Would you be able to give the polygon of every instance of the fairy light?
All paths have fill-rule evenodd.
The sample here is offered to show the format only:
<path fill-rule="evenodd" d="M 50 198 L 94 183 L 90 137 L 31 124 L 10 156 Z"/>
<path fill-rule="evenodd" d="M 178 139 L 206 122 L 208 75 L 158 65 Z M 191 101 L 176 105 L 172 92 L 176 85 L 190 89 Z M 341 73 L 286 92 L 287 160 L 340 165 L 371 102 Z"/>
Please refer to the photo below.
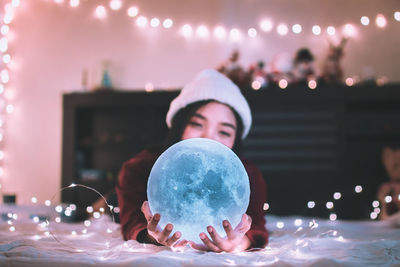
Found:
<path fill-rule="evenodd" d="M 120 0 L 111 0 L 109 5 L 112 10 L 117 10 L 121 9 L 122 5 L 122 1 Z"/>
<path fill-rule="evenodd" d="M 168 18 L 164 20 L 163 23 L 163 27 L 166 29 L 168 29 L 172 27 L 173 25 L 173 21 L 169 18 Z"/>
<path fill-rule="evenodd" d="M 85 226 L 88 227 L 92 224 L 91 223 L 89 220 L 85 220 L 84 223 Z"/>
<path fill-rule="evenodd" d="M 272 21 L 268 19 L 265 19 L 260 22 L 260 29 L 265 32 L 269 32 L 273 29 L 273 25 Z"/>
<path fill-rule="evenodd" d="M 300 219 L 295 219 L 294 224 L 294 225 L 298 227 L 302 225 L 303 223 L 304 222 Z"/>
<path fill-rule="evenodd" d="M 395 20 L 400 22 L 400 12 L 399 11 L 395 11 L 397 12 L 394 12 L 394 18 Z"/>
<path fill-rule="evenodd" d="M 157 18 L 152 18 L 150 21 L 151 28 L 152 27 L 158 27 L 160 24 L 160 20 Z"/>
<path fill-rule="evenodd" d="M 94 210 L 92 206 L 88 206 L 86 209 L 86 210 L 88 213 L 92 213 Z"/>
<path fill-rule="evenodd" d="M 264 203 L 263 206 L 263 210 L 266 211 L 268 210 L 270 206 L 269 205 L 268 203 Z"/>
<path fill-rule="evenodd" d="M 354 37 L 356 35 L 356 31 L 355 27 L 351 24 L 346 24 L 343 29 L 343 35 L 346 37 Z"/>
<path fill-rule="evenodd" d="M 328 35 L 332 36 L 335 35 L 336 31 L 335 27 L 331 26 L 328 26 L 326 30 L 328 34 Z"/>
<path fill-rule="evenodd" d="M 15 227 L 14 226 L 10 226 L 9 229 L 9 231 L 14 232 L 15 231 Z"/>
<path fill-rule="evenodd" d="M 370 22 L 370 19 L 366 16 L 362 16 L 360 20 L 361 24 L 365 26 L 368 26 Z"/>
<path fill-rule="evenodd" d="M 9 29 L 10 29 L 8 25 L 2 25 L 0 29 L 0 33 L 3 35 L 7 35 L 9 31 Z"/>
<path fill-rule="evenodd" d="M 387 23 L 387 21 L 384 15 L 380 14 L 379 13 L 376 17 L 375 21 L 376 25 L 380 28 L 382 28 L 386 27 Z"/>
<path fill-rule="evenodd" d="M 55 220 L 56 223 L 60 223 L 61 222 L 61 218 L 60 217 L 56 217 Z"/>
<path fill-rule="evenodd" d="M 330 201 L 326 203 L 326 208 L 328 209 L 332 209 L 334 206 L 333 202 L 330 202 Z"/>
<path fill-rule="evenodd" d="M 100 19 L 105 19 L 107 16 L 107 11 L 105 7 L 101 5 L 99 6 L 97 6 L 95 10 L 95 16 Z"/>
<path fill-rule="evenodd" d="M 317 86 L 317 82 L 315 80 L 311 80 L 309 81 L 308 82 L 308 87 L 313 90 L 314 88 L 315 90 Z"/>
<path fill-rule="evenodd" d="M 12 214 L 12 218 L 15 220 L 19 219 L 18 218 L 18 215 L 16 214 Z"/>
<path fill-rule="evenodd" d="M 102 213 L 104 213 L 104 208 L 102 207 L 98 210 Z"/>
<path fill-rule="evenodd" d="M 8 41 L 6 37 L 4 37 L 0 39 L 0 52 L 4 53 L 5 52 L 8 50 Z"/>
<path fill-rule="evenodd" d="M 361 193 L 363 189 L 361 185 L 356 185 L 354 190 L 355 190 L 356 193 Z"/>
<path fill-rule="evenodd" d="M 374 220 L 378 217 L 378 214 L 374 212 L 371 212 L 370 214 L 370 218 Z"/>
<path fill-rule="evenodd" d="M 146 83 L 145 86 L 145 91 L 148 92 L 153 92 L 154 90 L 154 85 L 153 84 L 149 82 L 150 83 Z"/>
<path fill-rule="evenodd" d="M 93 216 L 95 219 L 99 219 L 101 215 L 100 214 L 99 212 L 93 212 Z"/>
<path fill-rule="evenodd" d="M 381 212 L 380 208 L 374 208 L 374 212 L 378 214 Z"/>
<path fill-rule="evenodd" d="M 252 82 L 251 87 L 255 90 L 259 90 L 261 87 L 261 83 L 257 80 L 256 80 Z"/>
<path fill-rule="evenodd" d="M 282 89 L 286 89 L 288 85 L 288 84 L 287 80 L 283 79 L 281 79 L 278 84 L 278 86 Z"/>
<path fill-rule="evenodd" d="M 39 221 L 39 217 L 35 216 L 31 219 L 36 223 L 40 222 Z"/>
<path fill-rule="evenodd" d="M 0 160 L 3 160 L 4 158 L 4 152 L 2 151 L 0 151 Z"/>
<path fill-rule="evenodd" d="M 147 18 L 144 16 L 139 16 L 136 20 L 136 25 L 141 28 L 147 27 L 146 26 L 148 22 Z"/>
<path fill-rule="evenodd" d="M 130 6 L 132 7 L 128 8 L 127 13 L 129 17 L 136 17 L 138 15 L 139 11 L 139 9 L 135 6 Z"/>
<path fill-rule="evenodd" d="M 337 215 L 333 213 L 331 215 L 330 213 L 329 220 L 334 221 L 338 220 L 337 219 Z"/>
<path fill-rule="evenodd" d="M 192 37 L 193 33 L 193 29 L 191 25 L 187 24 L 186 24 L 182 26 L 181 30 L 181 34 L 185 37 L 187 38 Z"/>
<path fill-rule="evenodd" d="M 241 34 L 239 30 L 235 28 L 233 29 L 231 29 L 229 34 L 230 38 L 234 41 L 239 41 L 241 38 Z"/>
<path fill-rule="evenodd" d="M 196 31 L 196 35 L 201 38 L 205 38 L 209 37 L 209 31 L 207 27 L 203 25 L 201 25 L 197 27 Z"/>
<path fill-rule="evenodd" d="M 55 208 L 56 212 L 61 213 L 63 209 L 60 205 L 57 205 Z"/>
<path fill-rule="evenodd" d="M 321 33 L 321 27 L 318 25 L 314 25 L 312 28 L 312 33 L 315 35 L 320 35 Z"/>
<path fill-rule="evenodd" d="M 380 204 L 379 201 L 375 200 L 372 202 L 372 206 L 375 208 L 379 207 Z"/>
<path fill-rule="evenodd" d="M 227 32 L 226 34 L 226 29 L 222 26 L 217 26 L 214 30 L 213 34 L 214 34 L 215 37 L 219 39 L 223 39 L 226 38 Z"/>
<path fill-rule="evenodd" d="M 293 33 L 298 34 L 300 34 L 302 31 L 302 26 L 299 24 L 294 24 L 292 27 L 292 29 Z"/>
<path fill-rule="evenodd" d="M 87 229 L 86 228 L 82 230 L 81 233 L 83 234 L 87 234 Z"/>
<path fill-rule="evenodd" d="M 307 206 L 307 207 L 311 209 L 315 207 L 315 202 L 313 201 L 308 201 Z"/>
<path fill-rule="evenodd" d="M 71 7 L 78 7 L 80 3 L 80 0 L 70 0 L 69 4 L 70 4 Z"/>
<path fill-rule="evenodd" d="M 37 198 L 36 197 L 32 197 L 31 200 L 32 203 L 36 204 L 37 202 Z"/>
<path fill-rule="evenodd" d="M 64 2 L 64 0 L 55 0 L 53 1 L 57 4 L 60 4 Z"/>
<path fill-rule="evenodd" d="M 388 203 L 392 202 L 392 197 L 388 195 L 389 196 L 385 196 L 385 202 Z"/>
<path fill-rule="evenodd" d="M 288 29 L 287 25 L 282 23 L 283 24 L 279 24 L 277 28 L 277 33 L 282 36 L 283 36 L 287 35 L 288 31 Z"/>
<path fill-rule="evenodd" d="M 4 54 L 3 57 L 3 62 L 6 64 L 10 63 L 11 59 L 11 58 L 10 54 Z"/>
<path fill-rule="evenodd" d="M 257 36 L 257 30 L 254 28 L 249 28 L 248 31 L 248 36 L 252 38 L 256 38 Z"/>
<path fill-rule="evenodd" d="M 284 222 L 283 222 L 280 221 L 276 223 L 276 227 L 279 229 L 285 228 L 284 227 Z"/>
<path fill-rule="evenodd" d="M 350 87 L 354 85 L 354 80 L 353 79 L 349 77 L 350 78 L 346 78 L 345 83 L 346 85 Z"/>
<path fill-rule="evenodd" d="M 333 194 L 333 198 L 336 200 L 339 200 L 341 197 L 342 196 L 340 192 L 336 192 Z"/>

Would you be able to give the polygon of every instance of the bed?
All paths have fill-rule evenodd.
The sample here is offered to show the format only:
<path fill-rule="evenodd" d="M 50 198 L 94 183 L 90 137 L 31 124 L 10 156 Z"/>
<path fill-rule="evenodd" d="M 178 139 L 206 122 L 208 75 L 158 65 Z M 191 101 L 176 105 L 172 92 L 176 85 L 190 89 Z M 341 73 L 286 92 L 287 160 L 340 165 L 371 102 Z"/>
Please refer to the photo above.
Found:
<path fill-rule="evenodd" d="M 237 266 L 400 266 L 400 230 L 399 226 L 400 216 L 397 214 L 386 221 L 333 221 L 303 217 L 282 217 L 267 215 L 267 226 L 270 232 L 270 242 L 266 248 L 241 253 L 218 253 L 194 251 L 190 247 L 176 251 L 163 247 L 123 240 L 119 231 L 119 225 L 113 222 L 109 216 L 103 215 L 85 222 L 76 223 L 58 222 L 59 215 L 52 206 L 28 206 L 0 205 L 1 218 L 0 225 L 0 266 L 70 266 L 74 265 L 85 266 Z"/>

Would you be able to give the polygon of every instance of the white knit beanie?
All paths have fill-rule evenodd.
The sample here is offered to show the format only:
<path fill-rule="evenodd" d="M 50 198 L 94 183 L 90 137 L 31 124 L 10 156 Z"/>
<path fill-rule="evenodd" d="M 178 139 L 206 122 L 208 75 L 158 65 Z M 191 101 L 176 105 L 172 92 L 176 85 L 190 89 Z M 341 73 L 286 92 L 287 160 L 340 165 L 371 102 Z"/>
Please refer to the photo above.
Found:
<path fill-rule="evenodd" d="M 205 100 L 214 100 L 228 105 L 236 111 L 242 119 L 243 129 L 242 139 L 244 139 L 248 134 L 251 127 L 252 121 L 251 113 L 249 105 L 237 86 L 228 78 L 224 75 L 213 69 L 207 69 L 200 72 L 191 82 L 184 86 L 180 93 L 170 104 L 169 110 L 166 117 L 166 122 L 168 127 L 171 128 L 172 120 L 176 113 L 181 109 L 192 103 Z"/>

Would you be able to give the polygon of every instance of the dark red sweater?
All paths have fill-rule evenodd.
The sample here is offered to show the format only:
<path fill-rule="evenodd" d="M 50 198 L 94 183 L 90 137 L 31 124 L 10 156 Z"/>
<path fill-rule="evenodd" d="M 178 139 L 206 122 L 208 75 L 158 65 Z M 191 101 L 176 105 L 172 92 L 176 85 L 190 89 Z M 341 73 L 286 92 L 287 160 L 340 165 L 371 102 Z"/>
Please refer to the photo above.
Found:
<path fill-rule="evenodd" d="M 120 172 L 118 183 L 116 187 L 120 212 L 121 230 L 125 240 L 133 239 L 137 241 L 139 233 L 147 228 L 147 222 L 141 210 L 141 207 L 144 201 L 147 200 L 147 184 L 151 169 L 157 159 L 161 153 L 148 150 L 144 150 L 133 158 L 124 163 Z M 261 173 L 256 166 L 247 160 L 241 159 L 244 166 L 248 174 L 250 183 L 250 202 L 246 213 L 252 218 L 252 223 L 251 228 L 246 234 L 251 242 L 251 248 L 262 248 L 266 246 L 268 242 L 268 233 L 265 227 L 266 222 L 264 216 L 263 205 L 266 201 L 266 185 Z"/>

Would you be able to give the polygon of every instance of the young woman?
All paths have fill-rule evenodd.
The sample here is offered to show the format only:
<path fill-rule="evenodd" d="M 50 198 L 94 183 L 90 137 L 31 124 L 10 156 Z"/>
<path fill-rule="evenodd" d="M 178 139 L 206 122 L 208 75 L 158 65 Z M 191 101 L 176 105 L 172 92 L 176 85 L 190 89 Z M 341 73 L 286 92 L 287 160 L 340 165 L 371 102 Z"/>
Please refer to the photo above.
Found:
<path fill-rule="evenodd" d="M 263 248 L 268 242 L 268 233 L 265 227 L 266 222 L 264 216 L 263 205 L 266 200 L 266 186 L 261 173 L 252 163 L 245 159 L 241 158 L 243 164 L 249 176 L 250 188 L 250 201 L 248 209 L 237 226 L 233 226 L 226 220 L 222 222 L 226 235 L 225 239 L 218 235 L 213 226 L 208 226 L 200 236 L 203 244 L 196 244 L 190 241 L 180 240 L 181 234 L 178 230 L 171 237 L 170 235 L 174 229 L 172 224 L 167 224 L 164 229 L 160 229 L 158 223 L 162 214 L 152 214 L 147 203 L 147 181 L 152 167 L 158 157 L 165 149 L 179 141 L 197 137 L 213 139 L 232 149 L 238 154 L 241 146 L 241 142 L 247 135 L 251 126 L 251 113 L 247 102 L 236 85 L 223 75 L 214 70 L 204 70 L 197 75 L 193 81 L 186 85 L 178 96 L 171 102 L 166 121 L 169 128 L 169 135 L 164 149 L 147 149 L 125 163 L 121 170 L 118 183 L 116 188 L 119 202 L 122 233 L 125 239 L 132 239 L 142 242 L 176 247 L 185 245 L 189 243 L 194 249 L 219 252 L 243 251 L 250 248 Z"/>

